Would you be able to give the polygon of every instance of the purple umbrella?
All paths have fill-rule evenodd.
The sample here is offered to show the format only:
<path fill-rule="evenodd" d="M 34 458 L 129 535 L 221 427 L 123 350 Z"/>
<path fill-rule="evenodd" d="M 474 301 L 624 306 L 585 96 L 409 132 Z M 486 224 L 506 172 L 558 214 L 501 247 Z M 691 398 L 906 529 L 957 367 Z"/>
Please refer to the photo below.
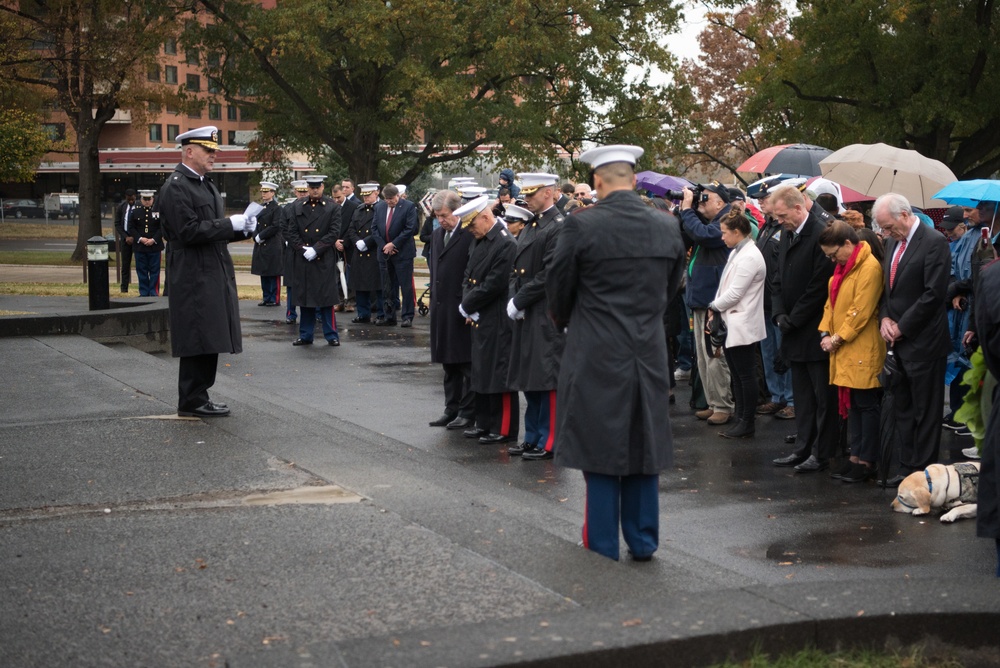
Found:
<path fill-rule="evenodd" d="M 636 183 L 637 187 L 648 191 L 659 196 L 664 196 L 668 190 L 681 190 L 694 184 L 684 178 L 661 174 L 651 171 L 644 171 L 636 174 Z"/>

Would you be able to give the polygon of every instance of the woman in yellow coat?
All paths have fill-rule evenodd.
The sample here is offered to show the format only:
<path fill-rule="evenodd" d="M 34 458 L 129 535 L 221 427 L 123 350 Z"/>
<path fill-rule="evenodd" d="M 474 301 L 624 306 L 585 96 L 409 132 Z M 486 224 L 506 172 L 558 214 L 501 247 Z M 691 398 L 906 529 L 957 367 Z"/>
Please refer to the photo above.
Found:
<path fill-rule="evenodd" d="M 886 351 L 884 342 L 879 332 L 878 307 L 883 287 L 883 274 L 881 266 L 868 245 L 849 224 L 836 220 L 820 234 L 819 243 L 822 251 L 837 265 L 829 284 L 829 293 L 820 327 L 821 347 L 830 354 L 830 383 L 838 386 L 839 414 L 847 418 L 850 436 L 850 461 L 832 475 L 848 483 L 862 482 L 873 476 L 879 448 L 880 427 L 881 384 L 878 376 L 883 367 Z"/>

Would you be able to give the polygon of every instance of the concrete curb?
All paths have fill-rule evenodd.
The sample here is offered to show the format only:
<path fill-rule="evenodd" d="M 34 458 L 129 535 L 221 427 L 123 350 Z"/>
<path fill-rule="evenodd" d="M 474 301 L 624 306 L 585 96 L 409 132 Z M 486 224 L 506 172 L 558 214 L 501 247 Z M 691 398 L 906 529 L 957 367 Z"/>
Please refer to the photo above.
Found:
<path fill-rule="evenodd" d="M 143 351 L 151 353 L 169 351 L 169 327 L 168 306 L 165 300 L 160 299 L 149 301 L 111 301 L 111 309 L 102 311 L 73 310 L 35 315 L 0 316 L 0 337 L 63 335 L 78 334 L 101 343 L 124 343 Z"/>

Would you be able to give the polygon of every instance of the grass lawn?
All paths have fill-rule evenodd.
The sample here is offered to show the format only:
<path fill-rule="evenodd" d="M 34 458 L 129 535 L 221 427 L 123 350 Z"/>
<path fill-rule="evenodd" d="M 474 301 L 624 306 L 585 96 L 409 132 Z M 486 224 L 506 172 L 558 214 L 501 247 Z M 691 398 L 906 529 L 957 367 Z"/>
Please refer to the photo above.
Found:
<path fill-rule="evenodd" d="M 0 226 L 0 239 L 11 240 L 55 239 L 68 240 L 76 240 L 79 228 L 75 225 L 34 223 L 6 223 Z M 113 226 L 106 221 L 102 228 L 102 235 L 113 234 Z"/>
<path fill-rule="evenodd" d="M 772 658 L 768 654 L 755 653 L 751 658 L 741 662 L 727 662 L 711 668 L 962 668 L 962 663 L 956 659 L 948 656 L 926 656 L 922 648 L 912 647 L 894 652 L 883 650 L 874 651 L 862 650 L 835 652 L 826 652 L 814 649 L 809 649 Z"/>
<path fill-rule="evenodd" d="M 0 251 L 0 264 L 21 265 L 66 266 L 82 266 L 82 262 L 76 262 L 71 259 L 71 253 L 67 251 Z M 238 269 L 250 268 L 252 258 L 248 255 L 232 255 L 234 266 Z M 111 253 L 109 259 L 109 266 L 116 266 L 115 254 Z"/>

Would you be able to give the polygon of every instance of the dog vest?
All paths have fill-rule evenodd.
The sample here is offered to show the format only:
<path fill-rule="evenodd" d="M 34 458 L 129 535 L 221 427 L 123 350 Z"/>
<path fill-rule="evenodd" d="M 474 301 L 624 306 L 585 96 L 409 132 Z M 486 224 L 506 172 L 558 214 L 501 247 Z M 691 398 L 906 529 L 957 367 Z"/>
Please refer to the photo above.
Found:
<path fill-rule="evenodd" d="M 964 503 L 977 503 L 977 491 L 979 471 L 972 463 L 966 462 L 962 462 L 953 465 L 959 477 L 959 485 L 960 493 L 957 501 Z"/>

